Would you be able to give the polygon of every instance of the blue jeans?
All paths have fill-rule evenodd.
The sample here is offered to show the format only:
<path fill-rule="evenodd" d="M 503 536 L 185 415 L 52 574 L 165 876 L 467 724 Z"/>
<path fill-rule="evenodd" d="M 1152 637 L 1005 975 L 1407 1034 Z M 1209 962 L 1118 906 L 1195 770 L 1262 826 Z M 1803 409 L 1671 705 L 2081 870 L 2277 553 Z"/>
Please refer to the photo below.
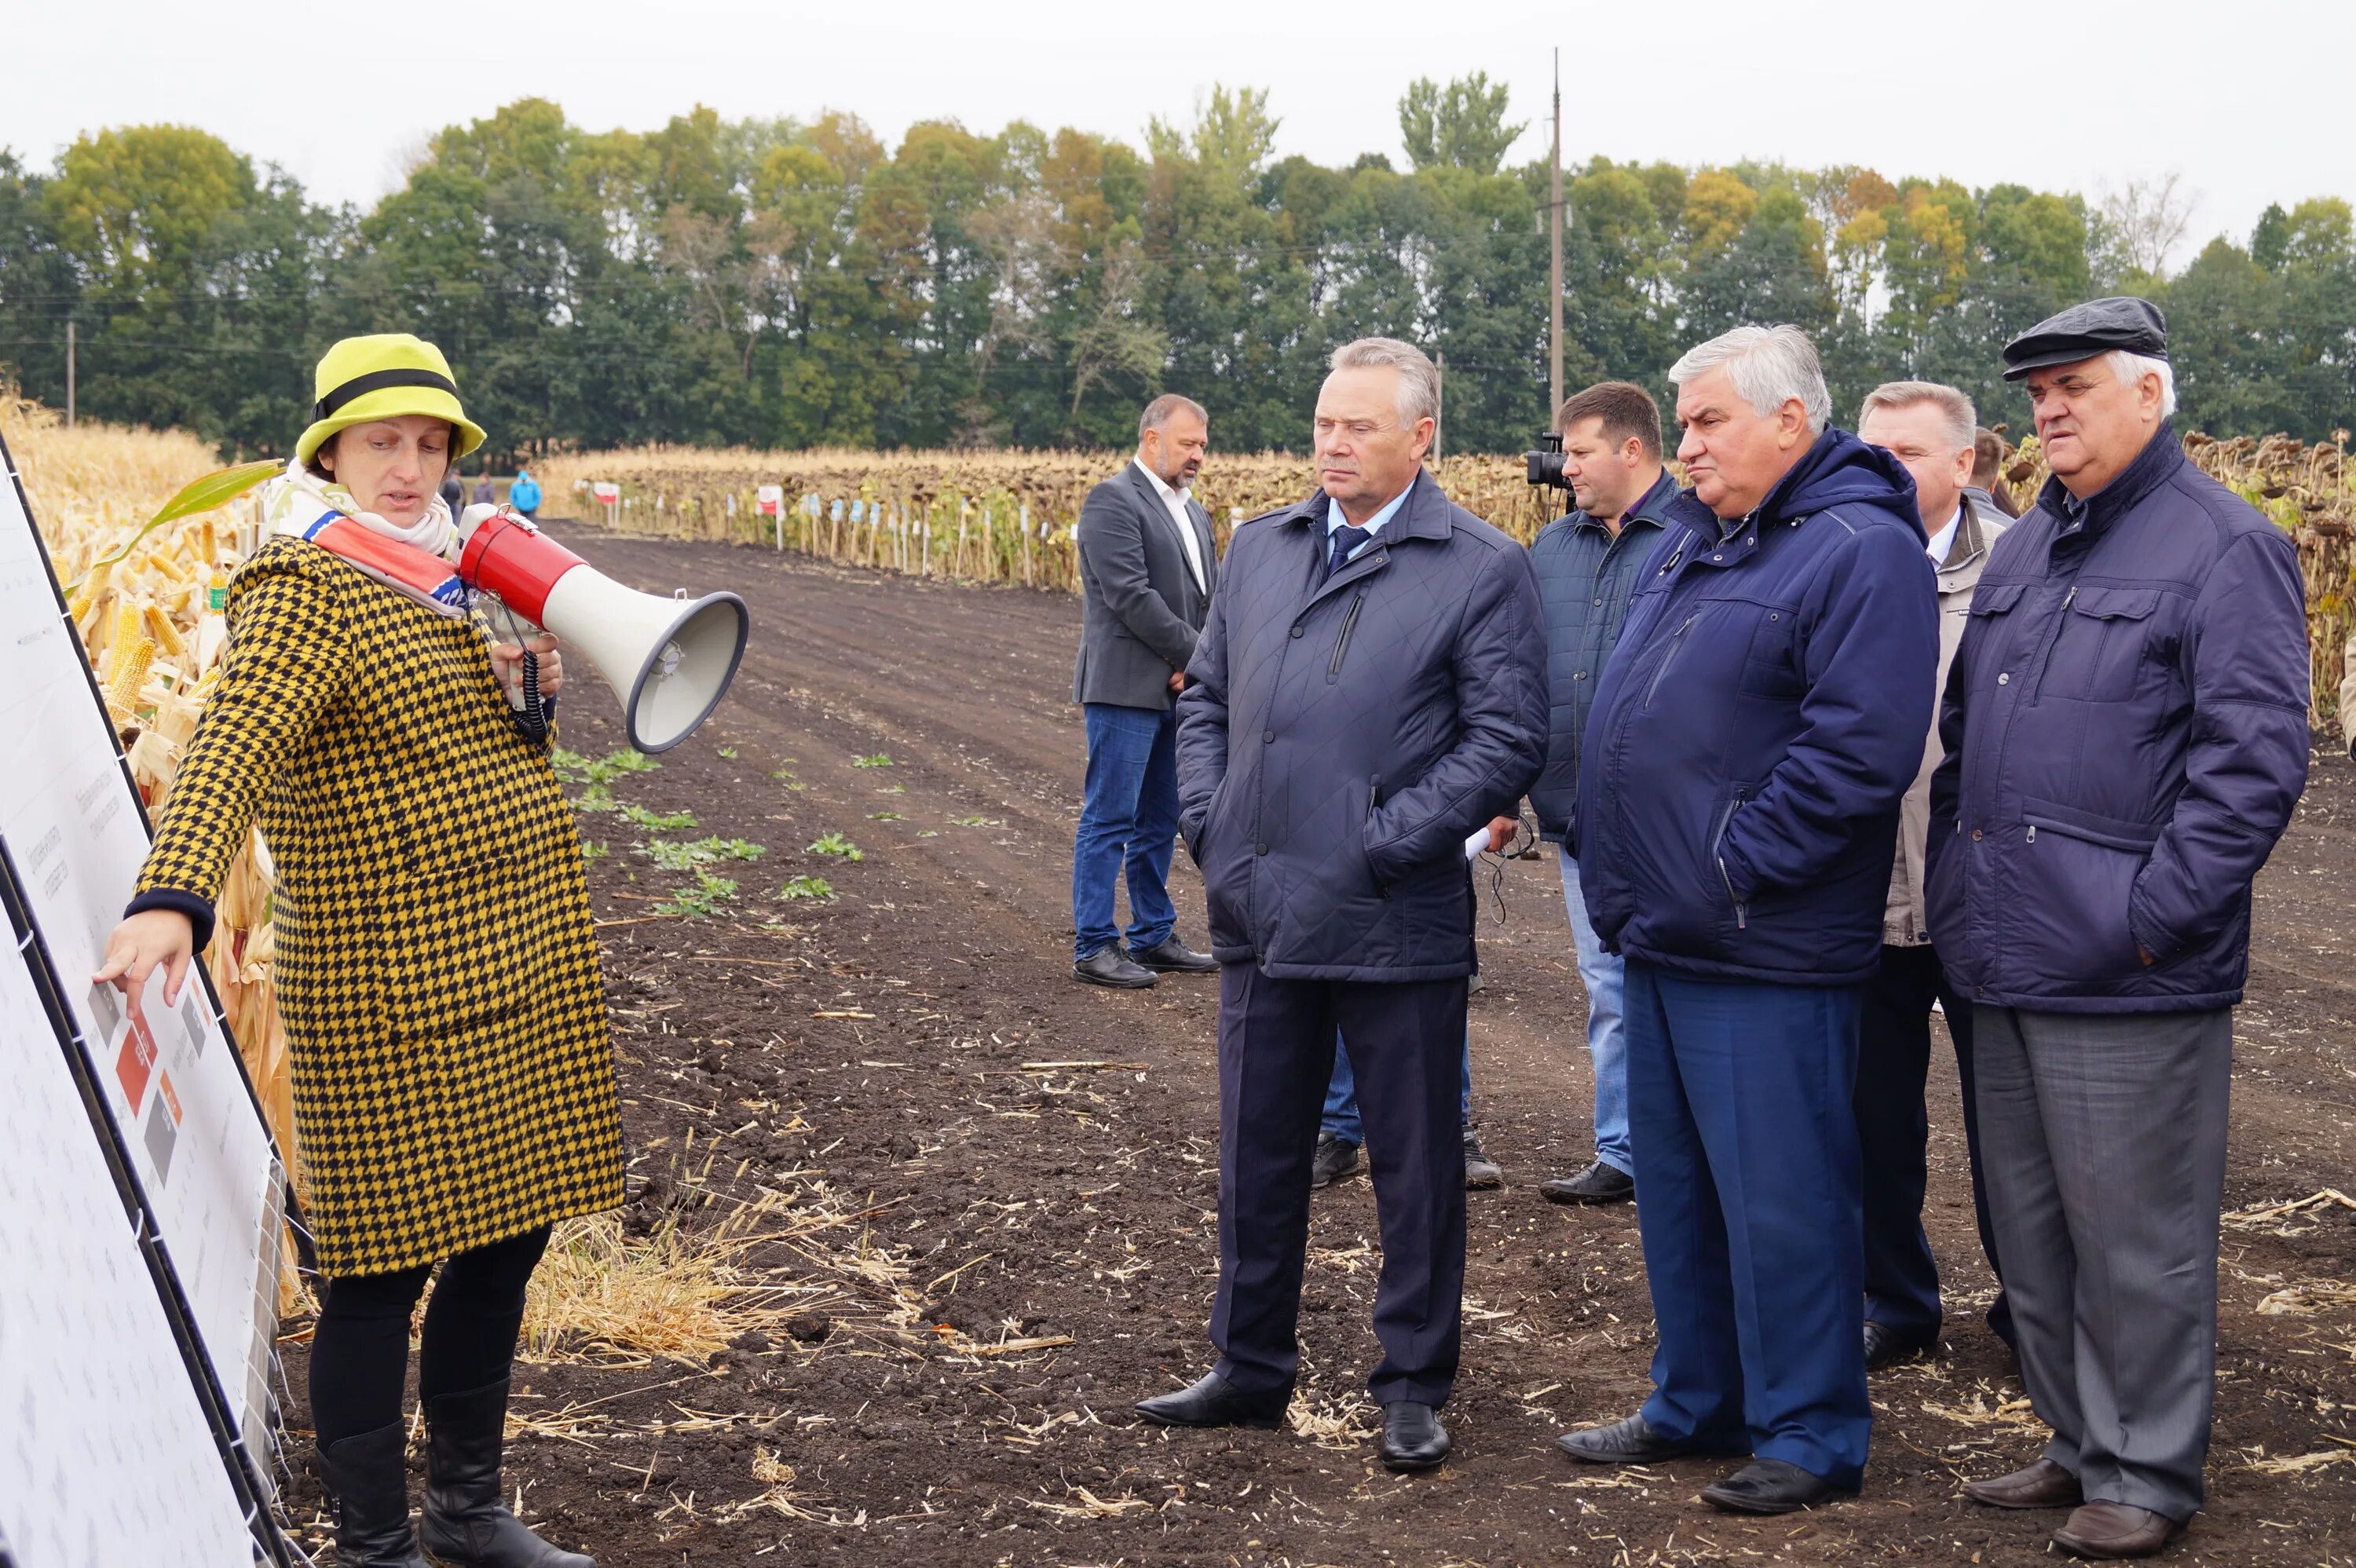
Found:
<path fill-rule="evenodd" d="M 1573 935 L 1579 971 L 1589 999 L 1587 1036 L 1595 1085 L 1594 1124 L 1596 1157 L 1625 1175 L 1633 1175 L 1633 1158 L 1630 1149 L 1627 1075 L 1627 1049 L 1623 1026 L 1624 965 L 1622 958 L 1602 949 L 1584 905 L 1577 863 L 1566 846 L 1558 846 L 1560 873 Z"/>
<path fill-rule="evenodd" d="M 1115 923 L 1114 882 L 1124 869 L 1131 919 L 1126 941 L 1133 952 L 1155 947 L 1170 937 L 1176 917 L 1165 886 L 1173 859 L 1178 816 L 1174 709 L 1157 710 L 1099 703 L 1085 704 L 1087 752 L 1084 803 L 1076 835 L 1072 891 L 1076 961 L 1087 958 L 1120 940 Z"/>
<path fill-rule="evenodd" d="M 1629 1076 L 1640 1233 L 1658 1335 L 1644 1420 L 1670 1442 L 1733 1449 L 1786 1462 L 1851 1488 L 1861 1477 L 1871 1419 L 1862 1348 L 1864 1275 L 1861 1169 L 1852 1099 L 1858 1040 L 1858 988 L 1703 980 L 1638 960 L 1626 965 Z"/>
<path fill-rule="evenodd" d="M 1321 1121 L 1321 1129 L 1353 1146 L 1364 1145 L 1363 1125 L 1356 1100 L 1355 1078 L 1342 1035 L 1336 1031 L 1333 1070 L 1327 1087 Z M 1465 1034 L 1461 1072 L 1461 1115 L 1463 1125 L 1470 1125 L 1471 1073 L 1468 1025 Z"/>

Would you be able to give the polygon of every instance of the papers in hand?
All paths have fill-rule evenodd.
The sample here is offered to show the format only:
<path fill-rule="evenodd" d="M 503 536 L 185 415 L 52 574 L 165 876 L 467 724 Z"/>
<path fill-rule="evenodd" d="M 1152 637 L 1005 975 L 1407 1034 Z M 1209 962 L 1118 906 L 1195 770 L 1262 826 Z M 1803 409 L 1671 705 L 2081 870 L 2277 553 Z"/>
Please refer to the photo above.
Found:
<path fill-rule="evenodd" d="M 1463 855 L 1468 863 L 1473 861 L 1488 847 L 1490 836 L 1489 828 L 1484 825 L 1468 837 L 1463 845 Z"/>

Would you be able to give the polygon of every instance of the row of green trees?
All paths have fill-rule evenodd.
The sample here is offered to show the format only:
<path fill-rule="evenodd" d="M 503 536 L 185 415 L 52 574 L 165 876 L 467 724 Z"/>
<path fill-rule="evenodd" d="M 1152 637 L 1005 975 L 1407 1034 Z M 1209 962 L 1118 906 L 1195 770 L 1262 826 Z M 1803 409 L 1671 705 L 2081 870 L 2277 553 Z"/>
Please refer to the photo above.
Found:
<path fill-rule="evenodd" d="M 1450 449 L 1518 450 L 1547 417 L 1547 171 L 1502 164 L 1516 135 L 1503 90 L 1478 79 L 1412 85 L 1399 102 L 1404 166 L 1376 152 L 1344 168 L 1273 155 L 1278 123 L 1260 91 L 1215 90 L 1191 125 L 1150 124 L 1141 145 L 1017 122 L 991 135 L 926 122 L 890 149 L 853 116 L 727 122 L 701 108 L 650 133 L 584 131 L 547 101 L 523 100 L 435 136 L 402 187 L 368 211 L 314 204 L 294 182 L 195 128 L 145 125 L 85 135 L 42 172 L 0 152 L 0 363 L 35 397 L 63 402 L 67 323 L 78 330 L 79 408 L 104 419 L 188 427 L 241 452 L 283 451 L 305 421 L 311 365 L 325 344 L 349 332 L 412 329 L 441 344 L 501 451 L 661 442 L 765 445 L 1121 444 L 1147 396 L 1182 389 L 1210 407 L 1215 443 L 1231 448 L 1300 446 L 1323 358 L 1340 340 L 1376 332 L 1409 337 L 1445 356 Z M 1682 347 L 1742 321 L 1793 321 L 1816 333 L 1844 409 L 1879 379 L 1914 375 L 1964 385 L 1993 420 L 2025 428 L 2025 405 L 1996 376 L 2005 338 L 2066 303 L 2113 288 L 2153 293 L 2171 315 L 2186 418 L 2221 435 L 2286 430 L 2313 440 L 2356 422 L 2356 234 L 2343 199 L 2269 209 L 2245 244 L 2219 237 L 2175 276 L 2159 272 L 2183 213 L 2166 200 L 2094 208 L 2074 194 L 1752 164 L 1697 170 L 1593 159 L 1566 173 L 1566 378 L 1570 388 L 1614 376 L 1656 387 Z"/>

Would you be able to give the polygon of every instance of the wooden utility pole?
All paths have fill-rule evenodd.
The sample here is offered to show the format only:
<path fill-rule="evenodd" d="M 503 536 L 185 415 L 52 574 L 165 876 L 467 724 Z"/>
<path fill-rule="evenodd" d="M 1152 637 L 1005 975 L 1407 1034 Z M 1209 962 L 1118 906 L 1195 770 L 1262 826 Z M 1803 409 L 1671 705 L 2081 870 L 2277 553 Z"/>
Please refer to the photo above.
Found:
<path fill-rule="evenodd" d="M 1561 155 L 1561 101 L 1559 82 L 1559 48 L 1556 48 L 1553 95 L 1551 196 L 1549 400 L 1547 418 L 1550 423 L 1563 401 L 1563 271 L 1562 242 L 1564 208 Z"/>
<path fill-rule="evenodd" d="M 66 324 L 66 384 L 67 424 L 71 429 L 76 423 L 77 366 L 77 325 L 70 317 Z"/>

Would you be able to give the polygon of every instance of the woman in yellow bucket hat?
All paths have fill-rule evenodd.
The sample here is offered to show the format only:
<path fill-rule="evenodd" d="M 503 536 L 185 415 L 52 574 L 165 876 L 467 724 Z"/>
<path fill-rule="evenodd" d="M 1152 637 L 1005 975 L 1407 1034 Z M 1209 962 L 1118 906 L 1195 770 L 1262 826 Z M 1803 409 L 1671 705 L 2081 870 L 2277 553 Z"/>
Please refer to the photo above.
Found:
<path fill-rule="evenodd" d="M 578 839 L 549 758 L 550 731 L 517 721 L 507 698 L 526 648 L 497 645 L 458 608 L 368 574 L 305 536 L 333 517 L 454 560 L 457 531 L 438 490 L 447 465 L 482 443 L 440 350 L 412 336 L 390 334 L 339 341 L 318 364 L 313 420 L 263 503 L 272 535 L 231 579 L 225 667 L 180 767 L 134 899 L 97 976 L 135 992 L 161 967 L 169 1002 L 208 937 L 225 870 L 257 821 L 275 862 L 276 978 L 292 1062 L 299 1161 L 324 1287 L 308 1370 L 320 1470 L 338 1506 L 337 1563 L 345 1568 L 426 1568 L 409 1513 L 402 1410 L 411 1314 L 439 1264 L 421 1339 L 419 1391 L 428 1437 L 423 1542 L 444 1562 L 489 1568 L 587 1568 L 592 1560 L 545 1543 L 500 1503 L 503 1421 L 526 1287 L 556 1221 L 617 1206 L 623 1194 L 620 1126 L 597 955 Z M 543 698 L 562 682 L 552 639 L 535 640 Z"/>

